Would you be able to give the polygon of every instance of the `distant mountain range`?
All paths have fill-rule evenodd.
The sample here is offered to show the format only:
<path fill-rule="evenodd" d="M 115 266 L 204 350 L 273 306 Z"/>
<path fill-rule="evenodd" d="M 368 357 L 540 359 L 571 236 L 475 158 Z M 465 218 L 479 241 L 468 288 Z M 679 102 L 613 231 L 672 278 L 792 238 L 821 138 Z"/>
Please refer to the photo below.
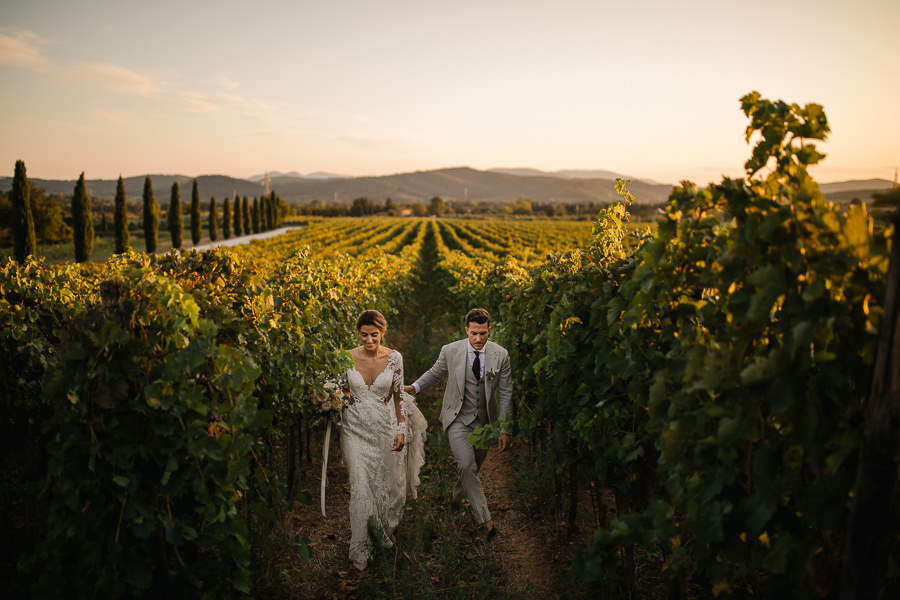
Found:
<path fill-rule="evenodd" d="M 639 180 L 647 184 L 665 185 L 653 180 L 626 175 L 606 170 L 561 170 L 549 172 L 531 168 L 493 168 L 488 171 L 514 175 L 531 176 L 557 177 L 567 179 L 605 179 L 615 181 L 616 178 L 620 178 L 633 181 Z"/>
<path fill-rule="evenodd" d="M 268 174 L 270 181 L 298 179 L 341 179 L 352 178 L 352 176 L 335 174 L 324 172 L 314 172 L 304 176 L 298 172 L 292 171 L 288 173 L 284 173 L 273 171 Z M 250 181 L 262 183 L 267 174 L 252 175 L 246 179 Z"/>
<path fill-rule="evenodd" d="M 628 189 L 640 204 L 661 204 L 667 200 L 673 186 L 601 170 L 563 170 L 550 173 L 528 168 L 498 168 L 485 171 L 462 167 L 380 176 L 354 177 L 315 172 L 305 176 L 295 172 L 286 173 L 272 172 L 268 174 L 270 188 L 286 201 L 292 203 L 306 203 L 318 200 L 327 202 L 340 201 L 348 203 L 359 196 L 375 200 L 391 198 L 394 203 L 428 202 L 433 196 L 440 196 L 447 200 L 467 200 L 492 203 L 528 199 L 538 202 L 584 203 L 591 202 L 608 203 L 619 199 L 614 188 L 616 176 L 631 180 Z M 235 195 L 253 198 L 263 195 L 263 174 L 244 179 L 221 175 L 201 175 L 196 178 L 201 199 L 208 200 L 211 195 L 219 199 Z M 870 200 L 873 191 L 890 189 L 892 182 L 884 179 L 871 179 L 819 184 L 829 201 L 844 203 L 856 198 Z M 156 200 L 164 205 L 170 200 L 172 184 L 178 182 L 182 201 L 190 201 L 194 178 L 181 175 L 150 175 Z M 115 196 L 116 180 L 87 180 L 87 187 L 92 196 L 102 200 L 112 200 Z M 35 184 L 45 189 L 49 194 L 69 196 L 73 192 L 75 181 L 31 179 Z M 138 202 L 142 197 L 145 175 L 124 179 L 128 202 Z M 0 177 L 0 190 L 9 191 L 12 186 L 12 177 Z"/>
<path fill-rule="evenodd" d="M 538 202 L 565 202 L 569 203 L 610 202 L 617 198 L 614 187 L 615 174 L 605 178 L 561 176 L 546 174 L 532 170 L 499 170 L 482 171 L 464 167 L 442 169 L 390 175 L 320 179 L 279 177 L 274 179 L 270 176 L 271 185 L 284 200 L 299 202 L 344 200 L 349 202 L 359 197 L 374 199 L 391 198 L 395 203 L 428 202 L 433 196 L 440 196 L 447 200 L 465 200 L 494 203 L 526 198 Z M 669 186 L 633 180 L 630 189 L 640 201 L 653 204 L 665 201 L 670 190 Z"/>

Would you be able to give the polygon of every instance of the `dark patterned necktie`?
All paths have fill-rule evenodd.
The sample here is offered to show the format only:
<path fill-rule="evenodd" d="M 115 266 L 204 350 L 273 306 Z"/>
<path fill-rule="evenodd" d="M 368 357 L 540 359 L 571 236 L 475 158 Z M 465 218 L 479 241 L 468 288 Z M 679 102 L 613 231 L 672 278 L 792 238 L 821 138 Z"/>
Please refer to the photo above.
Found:
<path fill-rule="evenodd" d="M 480 380 L 481 376 L 481 365 L 479 355 L 480 357 L 480 352 L 475 350 L 475 357 L 472 366 L 472 370 L 476 380 Z"/>

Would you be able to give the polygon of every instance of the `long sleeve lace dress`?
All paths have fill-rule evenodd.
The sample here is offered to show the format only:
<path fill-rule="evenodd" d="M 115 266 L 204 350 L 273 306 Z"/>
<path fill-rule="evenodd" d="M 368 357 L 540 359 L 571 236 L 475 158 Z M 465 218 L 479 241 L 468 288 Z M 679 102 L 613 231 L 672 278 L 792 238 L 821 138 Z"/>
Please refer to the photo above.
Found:
<path fill-rule="evenodd" d="M 424 463 L 424 442 L 426 422 L 411 396 L 403 392 L 403 361 L 399 352 L 393 350 L 388 358 L 388 365 L 369 386 L 355 368 L 349 369 L 347 378 L 352 403 L 343 410 L 341 430 L 342 456 L 348 470 L 351 494 L 349 507 L 351 524 L 350 561 L 366 563 L 372 556 L 372 545 L 368 533 L 368 521 L 372 518 L 374 529 L 387 547 L 393 546 L 390 537 L 396 528 L 407 496 L 415 498 L 419 479 L 419 471 Z M 405 443 L 402 450 L 394 452 L 392 446 L 398 423 L 398 406 L 406 421 Z"/>

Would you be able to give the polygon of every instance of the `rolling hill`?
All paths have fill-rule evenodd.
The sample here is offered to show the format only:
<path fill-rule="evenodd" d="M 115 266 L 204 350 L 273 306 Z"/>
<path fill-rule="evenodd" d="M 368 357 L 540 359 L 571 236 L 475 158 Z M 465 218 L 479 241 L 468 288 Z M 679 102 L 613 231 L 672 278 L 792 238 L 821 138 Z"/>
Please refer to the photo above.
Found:
<path fill-rule="evenodd" d="M 539 202 L 564 202 L 568 203 L 611 202 L 618 197 L 614 189 L 614 181 L 610 179 L 582 179 L 535 175 L 517 175 L 493 171 L 481 171 L 463 167 L 382 176 L 319 180 L 304 179 L 291 181 L 280 179 L 277 192 L 288 201 L 338 200 L 351 201 L 359 196 L 374 199 L 391 198 L 395 203 L 428 202 L 433 196 L 440 196 L 447 200 L 467 200 L 492 203 L 509 201 L 524 198 Z M 669 186 L 634 181 L 630 188 L 639 201 L 652 204 L 664 202 L 670 190 Z"/>
<path fill-rule="evenodd" d="M 289 203 L 307 203 L 318 200 L 329 202 L 337 201 L 349 203 L 355 198 L 364 197 L 374 200 L 389 198 L 396 203 L 428 202 L 433 196 L 440 196 L 449 201 L 462 200 L 492 203 L 526 199 L 542 203 L 608 203 L 619 199 L 614 188 L 615 173 L 608 171 L 559 171 L 551 173 L 525 168 L 482 171 L 464 167 L 458 167 L 381 176 L 355 177 L 323 177 L 321 173 L 304 177 L 294 172 L 270 174 L 270 187 Z M 219 199 L 236 194 L 252 198 L 262 196 L 263 188 L 261 182 L 221 175 L 203 175 L 196 177 L 201 198 L 207 201 L 211 195 Z M 892 182 L 882 179 L 874 179 L 821 184 L 822 191 L 830 201 L 844 203 L 856 198 L 869 200 L 873 191 L 890 189 Z M 151 176 L 156 200 L 163 205 L 169 201 L 172 183 L 178 181 L 183 202 L 189 201 L 194 177 L 156 174 Z M 631 178 L 630 190 L 640 204 L 660 204 L 667 200 L 672 186 Z M 87 180 L 90 195 L 101 200 L 111 200 L 115 197 L 116 180 Z M 31 179 L 51 195 L 71 196 L 76 181 Z M 126 194 L 130 203 L 141 200 L 145 176 L 125 178 Z M 0 190 L 9 190 L 12 185 L 12 177 L 0 177 Z"/>

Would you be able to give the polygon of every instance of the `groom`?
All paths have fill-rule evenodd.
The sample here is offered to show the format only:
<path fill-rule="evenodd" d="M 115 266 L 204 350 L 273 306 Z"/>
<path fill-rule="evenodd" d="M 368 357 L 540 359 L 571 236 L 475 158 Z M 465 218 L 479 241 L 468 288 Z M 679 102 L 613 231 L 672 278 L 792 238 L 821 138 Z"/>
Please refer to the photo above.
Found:
<path fill-rule="evenodd" d="M 407 393 L 416 394 L 434 384 L 444 375 L 448 376 L 441 414 L 441 422 L 447 432 L 451 449 L 457 461 L 459 477 L 453 493 L 454 500 L 459 501 L 464 496 L 468 499 L 480 528 L 489 536 L 495 532 L 478 472 L 487 451 L 473 447 L 468 440 L 469 434 L 479 427 L 512 417 L 512 392 L 511 373 L 507 349 L 487 340 L 490 332 L 490 315 L 485 309 L 474 308 L 466 316 L 466 338 L 443 346 L 436 363 L 413 384 L 404 388 Z M 506 432 L 501 432 L 497 450 L 502 452 L 511 446 L 511 436 Z"/>

